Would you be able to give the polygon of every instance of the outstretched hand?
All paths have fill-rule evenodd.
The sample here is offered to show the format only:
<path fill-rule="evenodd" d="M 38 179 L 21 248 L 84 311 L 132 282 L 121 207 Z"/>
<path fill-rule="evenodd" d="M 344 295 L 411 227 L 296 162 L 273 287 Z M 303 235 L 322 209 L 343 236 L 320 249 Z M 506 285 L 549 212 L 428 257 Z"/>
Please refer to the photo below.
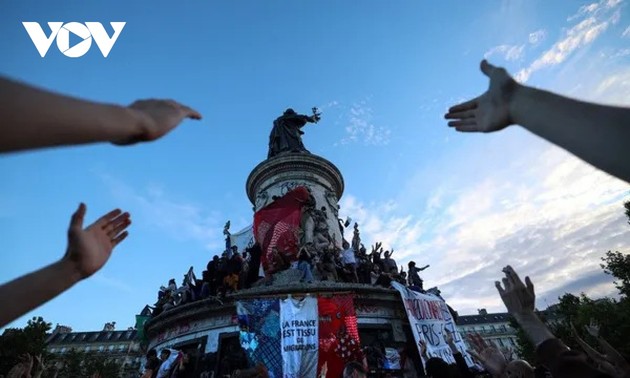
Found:
<path fill-rule="evenodd" d="M 447 124 L 451 127 L 455 127 L 456 131 L 469 132 L 490 132 L 500 130 L 514 123 L 510 113 L 510 102 L 515 90 L 519 84 L 509 75 L 505 69 L 494 66 L 483 60 L 480 67 L 482 72 L 491 79 L 488 90 L 481 95 L 473 99 L 454 106 L 450 108 L 445 116 L 446 119 L 453 119 Z"/>
<path fill-rule="evenodd" d="M 501 376 L 504 372 L 507 366 L 507 362 L 504 355 L 497 347 L 490 343 L 488 343 L 478 334 L 472 334 L 468 336 L 469 343 L 474 350 L 468 352 L 481 363 L 485 369 L 495 377 Z"/>
<path fill-rule="evenodd" d="M 535 303 L 535 296 L 534 287 L 529 277 L 525 277 L 525 285 L 517 274 L 509 264 L 502 270 L 505 274 L 505 278 L 502 279 L 503 287 L 499 281 L 495 281 L 495 285 L 509 313 L 514 316 L 518 321 L 519 316 L 528 315 L 534 313 Z"/>
<path fill-rule="evenodd" d="M 140 134 L 134 135 L 130 139 L 117 141 L 113 141 L 114 144 L 121 145 L 127 145 L 145 141 L 153 141 L 165 135 L 181 123 L 184 119 L 188 118 L 198 120 L 202 118 L 201 114 L 195 110 L 187 106 L 172 100 L 140 100 L 133 103 L 129 107 L 134 113 L 138 119 L 140 127 Z"/>
<path fill-rule="evenodd" d="M 597 338 L 599 337 L 600 327 L 594 319 L 591 319 L 589 325 L 585 325 L 585 329 L 589 334 L 595 338 Z"/>
<path fill-rule="evenodd" d="M 130 216 L 127 212 L 123 213 L 118 209 L 111 211 L 86 228 L 83 228 L 83 223 L 86 210 L 86 206 L 82 203 L 72 217 L 68 233 L 68 245 L 64 260 L 72 263 L 75 270 L 80 276 L 81 279 L 89 277 L 96 272 L 107 262 L 114 248 L 128 236 L 126 229 L 131 223 Z"/>

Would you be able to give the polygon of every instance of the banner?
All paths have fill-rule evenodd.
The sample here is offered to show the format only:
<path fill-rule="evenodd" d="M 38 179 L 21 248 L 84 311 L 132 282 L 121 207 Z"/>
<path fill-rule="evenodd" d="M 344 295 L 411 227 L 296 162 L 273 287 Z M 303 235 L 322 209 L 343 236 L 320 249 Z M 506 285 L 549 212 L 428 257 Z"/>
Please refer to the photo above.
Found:
<path fill-rule="evenodd" d="M 258 299 L 246 301 L 238 301 L 236 305 L 240 328 L 240 344 L 247 354 L 252 365 L 262 363 L 268 368 L 270 378 L 340 378 L 346 363 L 357 361 L 361 364 L 364 360 L 360 345 L 356 315 L 354 309 L 353 297 L 349 295 L 336 296 L 331 298 L 316 298 L 307 295 L 304 299 L 299 300 L 290 297 L 284 300 L 272 299 Z"/>
<path fill-rule="evenodd" d="M 266 273 L 274 273 L 278 268 L 274 261 L 271 248 L 276 247 L 283 256 L 285 261 L 293 261 L 297 259 L 298 241 L 298 234 L 300 226 L 302 205 L 309 199 L 309 193 L 305 187 L 297 187 L 272 203 L 256 212 L 254 216 L 254 234 L 256 241 L 262 246 L 262 252 L 261 261 L 263 268 Z"/>
<path fill-rule="evenodd" d="M 280 318 L 282 339 L 283 378 L 291 378 L 316 377 L 318 361 L 318 307 L 317 298 L 307 296 L 301 300 L 290 297 L 281 301 L 280 309 Z"/>
<path fill-rule="evenodd" d="M 361 350 L 356 315 L 354 307 L 353 298 L 351 295 L 345 295 L 328 298 L 322 297 L 318 298 L 319 323 L 319 347 L 318 374 L 325 372 L 325 378 L 337 378 L 342 376 L 343 370 L 346 363 L 355 361 L 362 363 L 364 358 Z"/>
<path fill-rule="evenodd" d="M 392 281 L 391 285 L 400 292 L 407 315 L 417 346 L 421 340 L 426 345 L 428 357 L 438 357 L 449 363 L 456 363 L 450 348 L 445 341 L 446 330 L 452 333 L 456 345 L 469 366 L 475 365 L 468 354 L 463 340 L 458 332 L 451 314 L 445 302 L 437 296 L 426 294 L 422 294 L 411 290 L 398 282 Z"/>
<path fill-rule="evenodd" d="M 267 367 L 270 378 L 281 378 L 283 364 L 281 350 L 281 339 L 280 324 L 279 301 L 276 299 L 256 299 L 249 301 L 241 301 L 237 302 L 236 306 L 240 331 L 240 340 L 241 346 L 246 352 L 253 365 L 261 363 Z"/>
<path fill-rule="evenodd" d="M 238 250 L 241 254 L 248 248 L 253 247 L 254 243 L 253 225 L 249 225 L 236 233 L 230 235 L 230 242 L 231 246 L 237 246 Z"/>

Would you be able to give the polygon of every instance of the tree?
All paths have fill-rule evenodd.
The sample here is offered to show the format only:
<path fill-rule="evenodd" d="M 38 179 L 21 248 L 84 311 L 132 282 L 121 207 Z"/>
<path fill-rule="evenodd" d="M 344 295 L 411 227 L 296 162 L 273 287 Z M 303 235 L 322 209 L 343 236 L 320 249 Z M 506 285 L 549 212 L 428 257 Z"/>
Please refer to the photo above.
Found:
<path fill-rule="evenodd" d="M 617 251 L 616 252 L 608 251 L 605 257 L 601 257 L 604 264 L 600 264 L 604 272 L 616 278 L 614 284 L 622 296 L 629 297 L 630 295 L 630 256 Z M 630 206 L 630 201 L 625 204 Z M 626 212 L 630 212 L 630 208 L 629 210 Z"/>
<path fill-rule="evenodd" d="M 7 374 L 10 369 L 18 362 L 21 355 L 28 353 L 34 356 L 41 355 L 45 358 L 47 354 L 46 349 L 46 343 L 47 333 L 51 328 L 51 323 L 46 323 L 42 317 L 34 317 L 27 322 L 27 326 L 23 328 L 7 328 L 0 337 L 0 374 Z"/>
<path fill-rule="evenodd" d="M 602 259 L 604 263 L 600 265 L 606 274 L 613 276 L 617 280 L 613 282 L 622 296 L 628 297 L 630 293 L 630 256 L 617 251 L 616 252 L 608 251 Z M 625 214 L 628 219 L 628 224 L 630 224 L 630 201 L 624 202 Z"/>

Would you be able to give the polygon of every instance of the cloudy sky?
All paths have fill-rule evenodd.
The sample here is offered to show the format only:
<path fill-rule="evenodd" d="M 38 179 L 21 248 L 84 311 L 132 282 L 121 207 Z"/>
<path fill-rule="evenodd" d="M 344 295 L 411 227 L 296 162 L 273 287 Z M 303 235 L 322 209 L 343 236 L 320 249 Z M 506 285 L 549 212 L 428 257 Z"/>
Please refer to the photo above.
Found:
<path fill-rule="evenodd" d="M 457 134 L 441 119 L 448 106 L 483 92 L 488 82 L 477 68 L 482 57 L 507 68 L 519 81 L 574 97 L 617 105 L 630 105 L 630 14 L 628 1 L 509 1 L 424 3 L 413 1 L 331 1 L 189 2 L 178 4 L 156 1 L 110 1 L 101 3 L 5 1 L 0 17 L 1 74 L 55 90 L 99 101 L 127 104 L 138 98 L 173 98 L 197 108 L 206 117 L 200 122 L 188 121 L 162 141 L 126 148 L 103 145 L 2 155 L 0 159 L 0 248 L 3 252 L 0 281 L 6 281 L 56 260 L 64 254 L 67 222 L 80 201 L 87 203 L 89 221 L 116 206 L 132 212 L 131 236 L 118 248 L 107 266 L 93 277 L 12 324 L 21 327 L 33 314 L 81 330 L 99 330 L 106 321 L 116 321 L 121 328 L 134 324 L 134 314 L 155 301 L 157 289 L 173 276 L 179 280 L 191 265 L 199 275 L 209 258 L 222 249 L 222 225 L 230 218 L 234 231 L 251 223 L 253 213 L 244 191 L 246 177 L 254 166 L 266 157 L 268 136 L 273 120 L 288 106 L 304 113 L 318 105 L 324 114 L 321 123 L 307 126 L 304 141 L 309 150 L 336 163 L 347 182 L 340 214 L 358 220 L 365 245 L 381 240 L 401 265 L 411 260 L 432 266 L 423 274 L 427 286 L 438 285 L 447 301 L 461 313 L 470 314 L 483 306 L 491 311 L 504 311 L 493 284 L 507 263 L 534 280 L 541 309 L 566 291 L 601 296 L 615 294 L 611 280 L 599 268 L 599 258 L 608 250 L 629 251 L 630 227 L 623 213 L 623 201 L 630 199 L 628 185 L 602 173 L 516 126 L 491 135 Z M 69 58 L 60 53 L 55 43 L 42 59 L 20 23 L 24 21 L 128 22 L 107 59 L 94 47 L 82 58 Z"/>

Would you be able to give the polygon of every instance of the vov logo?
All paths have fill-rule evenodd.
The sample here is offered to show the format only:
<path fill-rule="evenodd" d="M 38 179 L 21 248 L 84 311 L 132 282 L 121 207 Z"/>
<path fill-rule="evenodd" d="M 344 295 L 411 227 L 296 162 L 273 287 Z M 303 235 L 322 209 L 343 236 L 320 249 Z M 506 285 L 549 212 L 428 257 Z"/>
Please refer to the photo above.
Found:
<path fill-rule="evenodd" d="M 92 44 L 93 39 L 104 57 L 107 57 L 127 22 L 109 22 L 115 33 L 110 37 L 101 23 L 97 22 L 85 22 L 85 24 L 74 22 L 62 23 L 64 22 L 48 22 L 48 25 L 51 30 L 51 34 L 48 37 L 38 22 L 22 22 L 23 25 L 34 44 L 40 55 L 44 58 L 55 38 L 59 51 L 68 57 L 75 58 L 81 57 L 88 52 Z M 70 32 L 81 39 L 81 41 L 70 47 Z"/>

